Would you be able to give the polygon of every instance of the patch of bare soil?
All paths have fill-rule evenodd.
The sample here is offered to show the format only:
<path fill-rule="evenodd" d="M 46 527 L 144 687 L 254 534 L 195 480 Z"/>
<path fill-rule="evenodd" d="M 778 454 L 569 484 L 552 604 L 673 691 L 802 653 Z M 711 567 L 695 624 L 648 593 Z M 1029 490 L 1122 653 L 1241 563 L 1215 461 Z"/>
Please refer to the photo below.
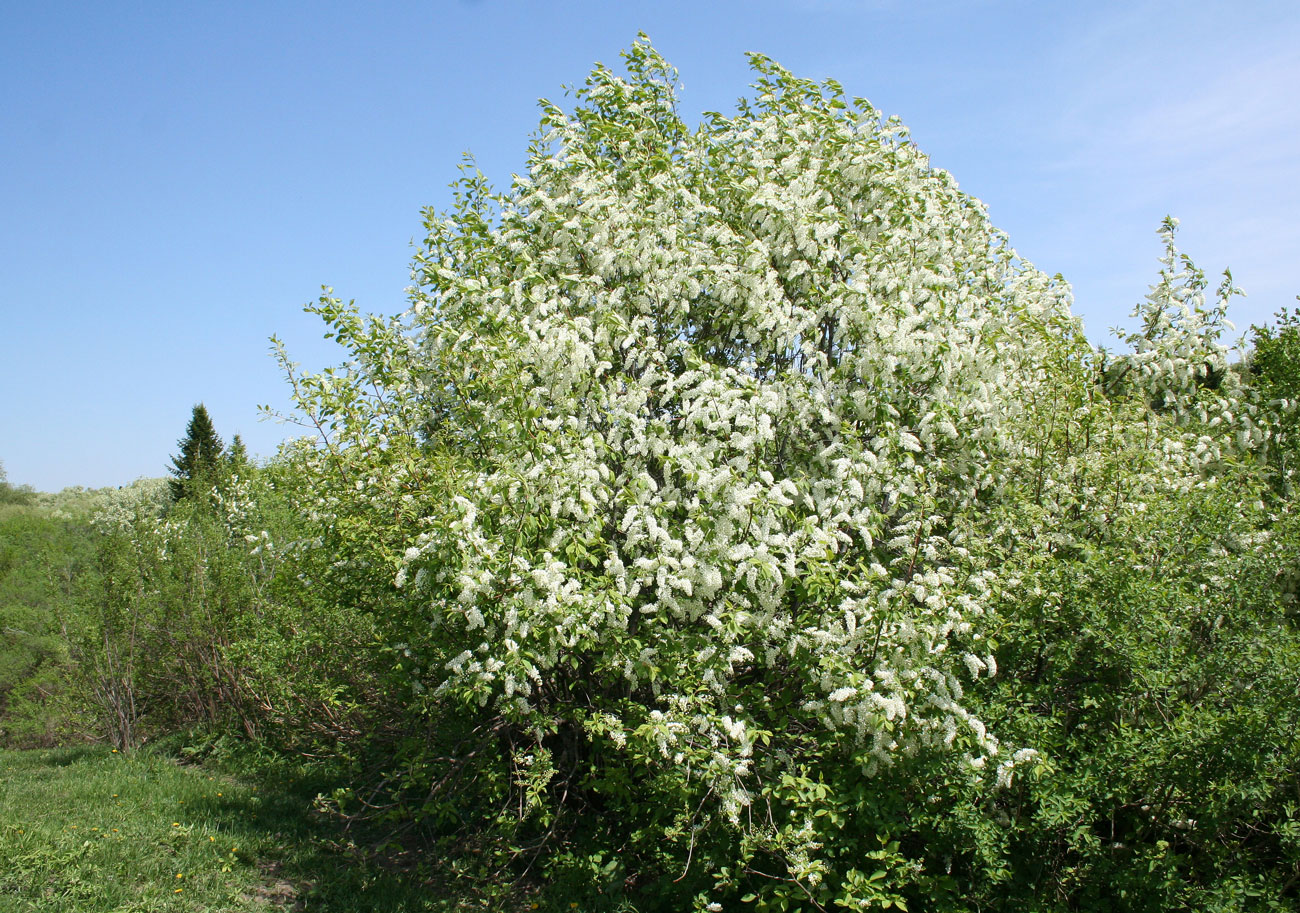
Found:
<path fill-rule="evenodd" d="M 304 910 L 303 903 L 308 885 L 298 886 L 279 875 L 280 869 L 279 863 L 263 863 L 259 865 L 264 882 L 245 894 L 251 899 L 272 908 L 284 910 Z"/>

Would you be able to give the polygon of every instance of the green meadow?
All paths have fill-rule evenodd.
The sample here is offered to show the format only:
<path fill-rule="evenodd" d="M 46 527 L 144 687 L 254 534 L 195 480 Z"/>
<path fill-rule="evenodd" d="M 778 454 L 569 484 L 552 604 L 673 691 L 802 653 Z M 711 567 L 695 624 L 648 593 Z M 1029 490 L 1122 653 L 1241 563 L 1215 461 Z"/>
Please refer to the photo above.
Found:
<path fill-rule="evenodd" d="M 234 773 L 228 765 L 188 763 L 180 754 L 149 749 L 125 753 L 95 745 L 68 748 L 0 751 L 0 912 L 15 913 L 180 913 L 300 910 L 372 913 L 506 909 L 511 906 L 476 893 L 469 879 L 452 886 L 429 862 L 418 862 L 396 844 L 378 847 L 312 808 L 319 784 L 301 771 L 278 766 L 262 767 L 255 778 Z"/>

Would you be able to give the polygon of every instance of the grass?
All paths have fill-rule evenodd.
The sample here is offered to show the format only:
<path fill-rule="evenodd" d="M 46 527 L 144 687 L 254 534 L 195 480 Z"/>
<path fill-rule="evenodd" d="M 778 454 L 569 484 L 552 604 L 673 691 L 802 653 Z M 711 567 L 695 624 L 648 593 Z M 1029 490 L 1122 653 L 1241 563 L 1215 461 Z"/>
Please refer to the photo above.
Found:
<path fill-rule="evenodd" d="M 417 913 L 501 908 L 439 874 L 434 863 L 409 862 L 399 870 L 359 851 L 335 822 L 311 811 L 318 784 L 283 768 L 258 780 L 180 763 L 160 752 L 144 751 L 126 755 L 99 747 L 0 752 L 0 913 L 181 913 L 295 910 L 334 913 Z"/>

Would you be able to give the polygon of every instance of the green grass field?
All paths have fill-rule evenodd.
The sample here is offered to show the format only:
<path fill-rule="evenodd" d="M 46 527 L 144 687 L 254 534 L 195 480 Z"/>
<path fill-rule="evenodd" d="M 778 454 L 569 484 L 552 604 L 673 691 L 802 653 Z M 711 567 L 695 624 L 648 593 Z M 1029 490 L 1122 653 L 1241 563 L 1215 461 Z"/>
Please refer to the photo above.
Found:
<path fill-rule="evenodd" d="M 254 783 L 205 767 L 184 765 L 155 751 L 127 756 L 98 746 L 38 751 L 0 751 L 0 913 L 109 913 L 300 910 L 327 913 L 385 913 L 488 908 L 485 902 L 432 877 L 430 865 L 391 866 L 363 855 L 335 822 L 311 811 L 316 785 L 289 772 Z"/>

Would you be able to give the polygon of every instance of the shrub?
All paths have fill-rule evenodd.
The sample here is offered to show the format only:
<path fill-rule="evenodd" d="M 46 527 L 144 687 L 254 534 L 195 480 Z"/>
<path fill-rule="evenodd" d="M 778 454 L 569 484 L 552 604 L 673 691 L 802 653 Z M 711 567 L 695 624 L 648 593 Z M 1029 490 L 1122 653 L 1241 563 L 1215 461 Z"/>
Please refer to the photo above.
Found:
<path fill-rule="evenodd" d="M 1176 250 L 1168 221 L 1161 278 L 1137 312 L 1143 325 L 1118 356 L 1092 350 L 1069 308 L 1069 288 L 1020 260 L 980 205 L 918 151 L 901 125 L 830 82 L 809 83 L 755 54 L 755 96 L 691 132 L 676 113 L 674 70 L 642 40 L 626 53 L 627 77 L 597 67 L 568 114 L 547 101 L 526 174 L 499 193 L 472 169 L 458 184 L 454 210 L 428 214 L 408 311 L 393 319 L 367 318 L 327 294 L 313 307 L 353 356 L 343 369 L 302 376 L 285 360 L 305 422 L 321 432 L 321 447 L 302 464 L 315 481 L 314 520 L 335 552 L 324 577 L 406 637 L 390 647 L 410 714 L 427 725 L 395 747 L 389 787 L 443 837 L 487 839 L 499 858 L 601 897 L 746 898 L 762 909 L 897 906 L 1021 878 L 1009 851 L 1036 843 L 1009 825 L 1008 810 L 1050 801 L 1014 792 L 1050 749 L 1064 759 L 1105 746 L 1074 741 L 1011 711 L 1015 699 L 987 689 L 1002 631 L 1017 684 L 1039 687 L 1022 660 L 1039 632 L 1070 636 L 1054 581 L 1067 576 L 1076 596 L 1130 547 L 1120 536 L 1157 513 L 1169 525 L 1204 490 L 1245 482 L 1274 434 L 1275 417 L 1230 365 L 1219 338 L 1230 282 L 1207 308 L 1204 276 Z M 1181 602 L 1200 570 L 1161 587 L 1118 574 L 1109 582 L 1131 619 L 1154 605 L 1195 629 Z M 1107 657 L 1137 632 L 1101 632 L 1080 663 Z M 975 708 L 997 717 L 1014 739 L 1004 745 Z M 1073 659 L 1052 671 L 1052 690 L 1078 673 Z M 1115 663 L 1124 685 L 1150 657 Z M 1090 600 L 1067 609 L 1080 617 L 1110 610 Z"/>

